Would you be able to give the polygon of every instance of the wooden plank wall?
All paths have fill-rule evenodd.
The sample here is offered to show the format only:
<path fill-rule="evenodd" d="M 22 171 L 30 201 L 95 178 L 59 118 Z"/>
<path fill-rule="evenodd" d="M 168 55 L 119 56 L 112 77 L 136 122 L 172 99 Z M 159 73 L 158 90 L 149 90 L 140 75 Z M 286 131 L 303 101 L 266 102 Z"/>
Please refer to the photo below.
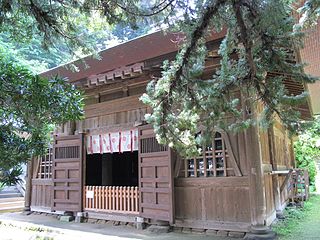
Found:
<path fill-rule="evenodd" d="M 287 170 L 293 168 L 294 162 L 294 158 L 292 141 L 284 127 L 277 118 L 274 124 L 269 130 L 259 130 L 259 137 L 260 149 L 264 170 L 264 183 L 266 203 L 266 216 L 269 221 L 272 221 L 272 218 L 275 218 L 276 211 L 276 207 L 277 195 L 279 196 L 277 192 L 277 188 L 282 185 L 282 184 L 286 176 L 277 175 L 273 175 L 269 174 L 273 170 Z M 286 201 L 288 200 L 288 192 L 286 187 L 280 194 L 280 202 L 281 206 L 284 206 Z"/>
<path fill-rule="evenodd" d="M 295 165 L 293 144 L 292 140 L 289 136 L 288 133 L 283 126 L 279 121 L 277 121 L 273 128 L 274 133 L 275 151 L 275 156 L 277 168 L 279 170 L 290 169 L 294 168 Z M 289 195 L 287 187 L 285 187 L 283 191 L 280 194 L 280 200 L 282 205 L 284 205 L 288 199 Z M 280 187 L 284 181 L 285 177 L 286 176 L 279 176 L 278 179 L 279 183 Z"/>
<path fill-rule="evenodd" d="M 91 89 L 86 89 L 85 95 L 88 97 L 85 100 L 85 119 L 76 123 L 66 123 L 56 128 L 55 134 L 62 136 L 72 135 L 77 133 L 88 132 L 95 134 L 98 134 L 102 131 L 117 131 L 120 129 L 124 130 L 132 128 L 137 124 L 135 123 L 144 121 L 144 115 L 151 112 L 151 110 L 139 100 L 140 96 L 145 92 L 146 85 L 150 77 L 145 77 L 141 78 L 136 78 L 127 80 L 124 82 L 117 82 L 103 86 Z"/>
<path fill-rule="evenodd" d="M 46 211 L 50 211 L 51 210 L 52 198 L 52 188 L 53 184 L 52 179 L 32 179 L 32 185 L 31 206 L 31 210 L 36 210 L 34 209 L 40 210 L 42 209 Z"/>
<path fill-rule="evenodd" d="M 139 99 L 140 95 L 133 95 L 135 96 L 126 97 L 105 102 L 88 105 L 85 109 L 85 119 L 82 123 L 78 123 L 76 128 L 81 131 L 88 130 L 93 133 L 98 132 L 100 128 L 106 131 L 110 131 L 128 128 L 132 128 L 136 122 L 142 122 L 144 119 L 144 115 L 151 112 L 149 108 L 144 105 Z"/>
<path fill-rule="evenodd" d="M 280 194 L 280 200 L 282 205 L 286 203 L 288 201 L 289 197 L 289 191 L 287 185 Z M 285 180 L 286 176 L 279 176 L 278 178 L 279 182 L 279 186 L 283 186 L 282 185 Z"/>
<path fill-rule="evenodd" d="M 273 128 L 274 135 L 275 155 L 276 162 L 278 169 L 284 169 L 293 168 L 294 166 L 294 159 L 293 146 L 291 138 L 289 138 L 288 133 L 281 124 L 282 123 L 276 122 Z"/>
<path fill-rule="evenodd" d="M 275 217 L 275 210 L 276 212 L 275 206 L 275 202 L 273 190 L 273 180 L 271 175 L 265 174 L 264 175 L 264 183 L 266 203 L 266 210 L 267 218 L 270 218 Z"/>
<path fill-rule="evenodd" d="M 175 180 L 175 201 L 176 225 L 178 226 L 195 228 L 237 231 L 248 231 L 251 221 L 249 193 L 249 183 L 247 165 L 248 160 L 246 156 L 245 148 L 244 132 L 234 134 L 228 133 L 231 147 L 237 164 L 243 176 L 239 177 L 232 176 L 226 177 L 193 177 L 185 178 L 182 173 Z M 181 171 L 186 167 L 182 164 Z"/>
<path fill-rule="evenodd" d="M 249 185 L 248 177 L 212 177 L 210 178 L 179 178 L 175 179 L 175 191 L 176 225 L 178 226 L 209 229 L 220 229 L 236 231 L 247 231 L 247 228 L 250 224 Z"/>
<path fill-rule="evenodd" d="M 290 169 L 294 168 L 294 156 L 293 143 L 291 137 L 290 139 L 287 132 L 283 127 L 280 122 L 276 122 L 276 123 L 273 128 L 274 136 L 275 154 L 275 158 L 278 171 L 279 170 Z M 280 200 L 282 205 L 284 205 L 287 201 L 289 197 L 288 187 L 285 187 L 283 191 L 280 194 Z M 283 175 L 278 177 L 279 186 L 282 186 L 286 176 Z"/>
<path fill-rule="evenodd" d="M 236 162 L 243 176 L 247 176 L 248 175 L 247 164 L 247 158 L 245 150 L 245 136 L 244 132 L 233 133 L 229 132 L 228 135 L 232 149 L 235 159 Z"/>

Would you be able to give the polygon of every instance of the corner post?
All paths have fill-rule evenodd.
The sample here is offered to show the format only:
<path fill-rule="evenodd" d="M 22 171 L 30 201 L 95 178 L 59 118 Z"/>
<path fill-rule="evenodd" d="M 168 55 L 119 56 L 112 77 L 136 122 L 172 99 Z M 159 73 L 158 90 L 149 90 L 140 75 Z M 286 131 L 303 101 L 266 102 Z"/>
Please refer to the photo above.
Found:
<path fill-rule="evenodd" d="M 266 199 L 265 194 L 264 173 L 262 163 L 261 153 L 261 149 L 259 141 L 259 128 L 257 124 L 245 130 L 246 152 L 247 162 L 249 182 L 249 195 L 251 215 L 251 225 L 250 232 L 246 234 L 245 239 L 249 240 L 253 239 L 257 240 L 262 239 L 269 239 L 271 240 L 276 238 L 276 234 L 270 230 L 270 229 L 266 224 Z M 257 104 L 248 103 L 251 110 L 243 110 L 246 111 L 243 119 L 247 119 L 250 113 L 254 119 L 258 119 L 257 112 L 258 114 L 258 108 Z"/>
<path fill-rule="evenodd" d="M 25 202 L 24 211 L 30 211 L 31 209 L 31 197 L 32 185 L 33 163 L 33 158 L 31 158 L 31 159 L 27 164 L 27 168 L 26 185 L 25 198 Z"/>

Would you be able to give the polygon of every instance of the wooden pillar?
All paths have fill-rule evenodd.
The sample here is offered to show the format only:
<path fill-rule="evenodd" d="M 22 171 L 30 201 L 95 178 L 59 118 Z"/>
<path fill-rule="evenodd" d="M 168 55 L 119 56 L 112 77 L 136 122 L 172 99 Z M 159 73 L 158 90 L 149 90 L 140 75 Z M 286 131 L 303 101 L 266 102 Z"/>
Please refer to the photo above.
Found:
<path fill-rule="evenodd" d="M 251 227 L 250 232 L 246 234 L 245 239 L 250 240 L 254 240 L 267 239 L 271 240 L 276 239 L 276 234 L 270 230 L 270 228 L 266 226 L 266 201 L 265 192 L 264 173 L 262 163 L 262 153 L 260 144 L 259 129 L 257 125 L 255 125 L 245 130 L 246 152 L 248 172 L 249 182 L 249 199 L 250 203 L 251 223 Z M 250 117 L 257 120 L 258 118 L 258 110 L 257 103 L 253 104 L 247 97 L 247 104 L 242 98 L 242 104 L 244 111 L 244 119 L 246 119 L 251 115 Z"/>
<path fill-rule="evenodd" d="M 255 126 L 253 126 L 248 129 L 245 132 L 246 150 L 248 171 L 249 181 L 250 203 L 251 215 L 251 222 L 252 226 L 265 226 L 266 214 L 266 208 L 265 191 L 263 171 L 262 164 L 261 153 L 258 134 L 258 128 Z"/>
<path fill-rule="evenodd" d="M 272 170 L 278 170 L 278 166 L 277 161 L 275 154 L 276 149 L 275 144 L 274 128 L 272 125 L 268 130 L 268 138 L 269 148 L 269 152 L 272 168 Z M 274 201 L 275 209 L 277 213 L 281 211 L 281 198 L 280 189 L 279 176 L 277 175 L 272 175 L 272 182 Z"/>
<path fill-rule="evenodd" d="M 25 199 L 25 205 L 24 210 L 26 211 L 30 211 L 31 203 L 31 196 L 32 186 L 33 162 L 33 157 L 27 164 L 27 171 L 26 182 Z"/>
<path fill-rule="evenodd" d="M 78 120 L 77 123 L 78 127 L 77 132 L 77 134 L 84 133 L 84 126 L 85 128 L 84 124 L 84 120 Z"/>
<path fill-rule="evenodd" d="M 266 206 L 265 193 L 264 178 L 264 174 L 262 166 L 262 157 L 260 145 L 259 140 L 259 130 L 257 125 L 254 125 L 244 131 L 245 145 L 245 151 L 247 162 L 247 169 L 249 181 L 249 198 L 250 204 L 251 226 L 266 226 Z M 241 102 L 243 114 L 243 120 L 249 119 L 258 120 L 258 108 L 259 106 L 257 102 L 253 103 L 249 95 L 245 93 L 241 93 Z"/>
<path fill-rule="evenodd" d="M 67 126 L 67 134 L 70 135 L 74 135 L 76 130 L 76 123 L 75 121 L 71 121 L 71 120 L 66 124 Z"/>

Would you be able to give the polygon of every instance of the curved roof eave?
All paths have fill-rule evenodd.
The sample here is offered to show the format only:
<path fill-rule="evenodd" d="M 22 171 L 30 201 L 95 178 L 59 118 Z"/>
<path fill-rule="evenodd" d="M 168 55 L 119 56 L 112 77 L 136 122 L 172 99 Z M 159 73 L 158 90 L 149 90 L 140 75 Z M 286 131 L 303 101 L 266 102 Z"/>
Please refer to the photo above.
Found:
<path fill-rule="evenodd" d="M 94 58 L 94 56 L 90 55 L 83 58 L 48 70 L 39 74 L 43 76 L 49 77 L 57 75 L 68 78 L 71 83 L 81 79 L 94 75 L 106 72 L 120 67 L 125 66 L 170 53 L 178 50 L 179 40 L 184 36 L 180 33 L 166 33 L 162 31 L 158 31 L 134 39 L 106 49 L 100 52 L 99 51 L 100 59 Z M 208 41 L 223 38 L 226 32 L 224 30 L 218 33 L 213 33 L 208 39 Z M 75 72 L 65 67 L 70 64 L 76 65 L 79 71 Z"/>

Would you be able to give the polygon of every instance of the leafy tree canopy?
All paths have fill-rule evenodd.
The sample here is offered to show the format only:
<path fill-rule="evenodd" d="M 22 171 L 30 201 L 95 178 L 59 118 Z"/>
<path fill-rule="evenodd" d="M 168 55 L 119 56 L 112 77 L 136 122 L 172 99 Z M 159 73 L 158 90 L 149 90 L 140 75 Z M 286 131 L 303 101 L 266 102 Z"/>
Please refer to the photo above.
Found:
<path fill-rule="evenodd" d="M 49 135 L 53 125 L 80 118 L 83 114 L 82 94 L 73 86 L 69 84 L 63 79 L 58 77 L 50 79 L 43 78 L 33 74 L 28 68 L 22 65 L 12 57 L 12 53 L 6 51 L 0 47 L 0 147 L 0 182 L 11 183 L 10 179 L 15 179 L 10 173 L 14 174 L 20 171 L 12 171 L 9 169 L 16 169 L 19 164 L 26 162 L 30 157 L 42 154 L 48 142 Z"/>
<path fill-rule="evenodd" d="M 315 79 L 305 74 L 303 70 L 303 65 L 294 61 L 292 50 L 301 47 L 303 35 L 300 31 L 294 31 L 296 22 L 294 15 L 292 1 L 274 0 L 248 1 L 222 1 L 196 1 L 191 13 L 185 14 L 183 19 L 177 22 L 179 27 L 186 33 L 186 38 L 175 61 L 165 64 L 163 75 L 159 80 L 154 81 L 149 84 L 147 93 L 141 99 L 153 108 L 153 113 L 148 116 L 148 120 L 154 125 L 159 141 L 173 146 L 184 155 L 193 155 L 197 154 L 199 142 L 195 137 L 197 133 L 199 124 L 205 125 L 209 131 L 218 126 L 222 128 L 234 130 L 246 128 L 252 125 L 268 126 L 277 115 L 287 128 L 294 131 L 300 127 L 299 120 L 300 114 L 293 108 L 306 100 L 307 93 L 303 93 L 297 96 L 290 95 L 284 84 L 285 75 L 290 75 L 294 81 L 301 83 L 312 83 Z M 220 68 L 208 81 L 202 81 L 201 77 L 207 52 L 204 38 L 213 30 L 218 32 L 227 29 L 227 33 L 220 46 L 219 53 L 221 57 Z M 256 122 L 252 109 L 259 102 L 263 103 L 264 109 Z M 232 93 L 234 89 L 240 89 L 242 99 Z M 239 104 L 240 100 L 246 103 L 248 107 L 244 109 Z M 236 119 L 231 123 L 226 124 L 226 118 Z M 272 76 L 268 73 L 280 73 Z"/>
<path fill-rule="evenodd" d="M 298 9 L 298 12 L 303 15 L 302 16 L 300 19 L 299 23 L 300 27 L 308 27 L 316 24 L 320 15 L 320 1 L 318 0 L 306 0 L 304 4 Z"/>
<path fill-rule="evenodd" d="M 316 172 L 316 161 L 320 161 L 320 117 L 316 117 L 312 125 L 308 127 L 305 131 L 300 133 L 299 136 L 298 141 L 296 141 L 294 145 L 295 151 L 295 155 L 298 168 L 303 168 L 308 170 L 311 182 L 311 184 L 314 184 Z"/>

